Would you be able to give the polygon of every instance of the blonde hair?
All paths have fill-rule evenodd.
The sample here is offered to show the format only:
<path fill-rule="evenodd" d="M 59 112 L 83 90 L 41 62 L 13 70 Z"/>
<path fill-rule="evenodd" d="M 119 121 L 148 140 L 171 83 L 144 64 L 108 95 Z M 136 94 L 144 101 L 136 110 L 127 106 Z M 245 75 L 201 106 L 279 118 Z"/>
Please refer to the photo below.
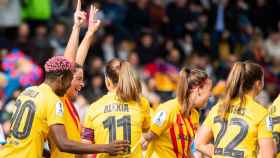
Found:
<path fill-rule="evenodd" d="M 231 100 L 238 97 L 240 99 L 240 103 L 236 109 L 240 109 L 243 105 L 245 101 L 245 96 L 248 91 L 252 90 L 252 89 L 254 85 L 255 81 L 262 80 L 263 78 L 263 70 L 261 66 L 255 63 L 250 62 L 246 61 L 247 62 L 236 62 L 233 66 L 226 82 L 226 86 L 224 94 L 221 98 L 219 106 L 219 114 L 222 118 L 226 119 L 228 112 L 229 114 L 231 104 Z"/>
<path fill-rule="evenodd" d="M 130 64 L 129 62 L 118 59 L 111 59 L 113 60 L 109 61 L 105 68 L 105 73 L 108 78 L 113 82 L 114 86 L 116 86 L 116 95 L 123 101 L 135 101 L 140 102 L 140 98 L 141 92 L 142 90 L 140 81 L 137 76 L 134 70 Z"/>
<path fill-rule="evenodd" d="M 191 70 L 185 67 L 180 71 L 180 72 L 178 81 L 176 94 L 177 94 L 178 101 L 181 106 L 181 112 L 186 116 L 188 116 L 191 108 L 193 108 L 189 106 L 189 97 L 191 93 L 191 90 L 196 86 L 202 86 L 208 77 L 207 73 L 206 72 L 199 69 L 193 69 Z"/>

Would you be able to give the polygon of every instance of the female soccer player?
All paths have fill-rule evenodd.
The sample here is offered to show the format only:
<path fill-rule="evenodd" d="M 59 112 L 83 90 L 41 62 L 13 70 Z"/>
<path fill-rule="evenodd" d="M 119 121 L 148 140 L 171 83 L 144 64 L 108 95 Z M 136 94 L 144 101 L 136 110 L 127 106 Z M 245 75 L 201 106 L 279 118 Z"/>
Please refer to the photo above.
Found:
<path fill-rule="evenodd" d="M 75 66 L 75 70 L 73 75 L 73 79 L 70 87 L 67 91 L 65 96 L 61 98 L 64 108 L 64 112 L 65 128 L 68 138 L 72 140 L 80 142 L 81 141 L 80 136 L 81 132 L 81 128 L 79 116 L 75 108 L 72 103 L 72 99 L 74 99 L 84 85 L 83 78 L 83 65 L 89 48 L 92 42 L 95 33 L 98 29 L 100 25 L 100 20 L 94 20 L 95 15 L 97 11 L 96 7 L 91 6 L 88 25 L 88 30 L 79 48 L 78 49 L 79 35 L 79 30 L 81 26 L 85 19 L 85 13 L 81 11 L 81 4 L 80 0 L 78 0 L 77 7 L 76 11 L 74 15 L 74 23 L 73 30 L 70 37 L 69 41 L 64 54 L 65 58 L 66 58 L 76 63 Z M 49 138 L 51 149 L 51 158 L 75 158 L 75 154 L 63 152 L 59 150 L 58 146 L 56 146 L 53 140 Z M 77 51 L 77 57 L 75 56 Z"/>
<path fill-rule="evenodd" d="M 217 158 L 233 157 L 242 158 L 256 158 L 259 151 L 261 157 L 270 158 L 274 157 L 272 134 L 270 127 L 268 126 L 266 122 L 268 114 L 268 110 L 258 103 L 254 99 L 263 88 L 264 73 L 262 67 L 257 64 L 249 62 L 238 62 L 234 64 L 226 83 L 226 90 L 220 101 L 212 108 L 205 121 L 198 132 L 195 142 L 198 150 L 212 157 Z M 210 142 L 213 138 L 214 143 Z"/>
<path fill-rule="evenodd" d="M 30 87 L 24 90 L 16 100 L 16 106 L 17 108 L 11 119 L 12 125 L 10 134 L 5 145 L 0 153 L 0 157 L 11 158 L 19 157 L 30 158 L 41 158 L 42 156 L 44 142 L 48 136 L 52 138 L 61 151 L 73 153 L 90 153 L 107 152 L 115 154 L 126 149 L 128 144 L 118 144 L 118 143 L 106 145 L 89 145 L 69 140 L 65 131 L 65 126 L 63 105 L 59 97 L 64 96 L 64 95 L 69 87 L 73 77 L 73 64 L 63 57 L 57 56 L 48 60 L 45 65 L 46 77 L 44 83 L 39 86 Z"/>
<path fill-rule="evenodd" d="M 140 143 L 142 132 L 150 128 L 149 102 L 141 96 L 141 84 L 131 66 L 128 62 L 117 59 L 113 59 L 106 64 L 105 71 L 105 82 L 109 93 L 91 105 L 85 117 L 84 128 L 82 138 L 85 142 L 99 144 L 110 143 L 116 140 L 126 140 L 131 143 L 130 150 L 126 154 L 127 157 L 136 158 L 141 158 L 142 152 Z M 109 154 L 97 154 L 97 158 L 104 158 L 111 157 Z M 124 157 L 120 155 L 119 157 Z"/>
<path fill-rule="evenodd" d="M 159 106 L 153 119 L 150 131 L 146 134 L 144 134 L 142 140 L 142 144 L 143 148 L 146 148 L 150 142 L 154 146 L 154 150 L 155 154 L 159 157 L 169 157 L 176 158 L 174 157 L 188 158 L 191 156 L 190 147 L 195 135 L 196 129 L 199 124 L 199 112 L 194 108 L 199 108 L 207 102 L 210 92 L 212 84 L 210 80 L 205 72 L 198 69 L 193 69 L 183 68 L 180 73 L 177 88 L 176 98 L 168 101 L 164 103 Z M 149 153 L 146 157 L 150 157 Z"/>

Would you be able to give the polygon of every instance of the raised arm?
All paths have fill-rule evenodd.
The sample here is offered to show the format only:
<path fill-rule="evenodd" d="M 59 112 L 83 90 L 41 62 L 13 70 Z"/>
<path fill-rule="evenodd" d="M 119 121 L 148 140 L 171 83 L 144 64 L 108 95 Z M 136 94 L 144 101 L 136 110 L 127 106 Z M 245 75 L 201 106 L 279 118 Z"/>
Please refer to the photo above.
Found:
<path fill-rule="evenodd" d="M 83 65 L 85 61 L 88 51 L 94 38 L 94 35 L 95 33 L 98 29 L 100 25 L 101 21 L 95 19 L 96 14 L 98 11 L 99 10 L 91 5 L 89 17 L 89 21 L 88 28 L 87 32 L 80 45 L 77 52 L 77 56 L 75 60 L 76 63 L 80 65 Z"/>
<path fill-rule="evenodd" d="M 75 61 L 77 49 L 78 49 L 79 39 L 80 28 L 83 23 L 85 22 L 86 18 L 86 12 L 82 11 L 81 10 L 81 0 L 78 0 L 76 10 L 74 14 L 74 23 L 71 34 L 69 40 L 65 49 L 64 56 L 64 57 L 73 62 Z"/>

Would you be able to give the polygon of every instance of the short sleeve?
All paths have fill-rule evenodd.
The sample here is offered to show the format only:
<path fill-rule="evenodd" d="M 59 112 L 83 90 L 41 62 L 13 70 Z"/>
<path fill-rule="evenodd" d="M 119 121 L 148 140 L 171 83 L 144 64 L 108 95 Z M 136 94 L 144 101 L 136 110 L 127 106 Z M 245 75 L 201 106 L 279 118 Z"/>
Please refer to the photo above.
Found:
<path fill-rule="evenodd" d="M 272 122 L 270 117 L 268 116 L 266 116 L 260 123 L 258 127 L 258 139 L 265 138 L 272 138 Z"/>
<path fill-rule="evenodd" d="M 170 121 L 170 117 L 171 113 L 166 109 L 159 107 L 154 116 L 152 120 L 151 127 L 151 131 L 159 136 L 161 135 L 164 130 L 168 127 Z"/>
<path fill-rule="evenodd" d="M 149 129 L 150 127 L 151 121 L 150 106 L 149 102 L 144 98 L 143 98 L 141 102 L 142 103 L 143 111 L 143 121 L 144 119 L 142 126 L 143 129 Z"/>
<path fill-rule="evenodd" d="M 92 142 L 94 141 L 94 130 L 92 126 L 91 125 L 92 120 L 91 117 L 91 113 L 90 111 L 92 110 L 88 110 L 88 112 L 86 113 L 82 129 L 81 138 L 81 139 L 86 140 Z"/>
<path fill-rule="evenodd" d="M 64 124 L 64 111 L 63 104 L 59 99 L 55 99 L 57 100 L 53 102 L 49 105 L 47 105 L 47 122 L 48 126 L 50 126 L 56 124 Z"/>

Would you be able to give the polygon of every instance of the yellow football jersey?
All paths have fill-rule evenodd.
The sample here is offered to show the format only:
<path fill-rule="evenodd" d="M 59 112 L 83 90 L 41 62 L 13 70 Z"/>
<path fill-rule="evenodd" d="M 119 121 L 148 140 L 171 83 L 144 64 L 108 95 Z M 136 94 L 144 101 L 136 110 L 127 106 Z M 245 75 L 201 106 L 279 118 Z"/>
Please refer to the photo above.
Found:
<path fill-rule="evenodd" d="M 180 112 L 181 107 L 180 106 L 177 99 L 173 99 L 162 104 L 158 107 L 155 115 L 152 122 L 151 127 L 151 131 L 159 136 L 158 138 L 154 139 L 151 143 L 146 156 L 147 158 L 162 157 L 182 157 L 184 158 L 190 156 L 190 147 L 195 135 L 196 130 L 199 124 L 199 114 L 196 109 L 192 109 L 189 118 L 183 118 Z"/>
<path fill-rule="evenodd" d="M 6 144 L 0 153 L 0 157 L 7 158 L 41 158 L 43 150 L 44 142 L 47 138 L 48 132 L 48 127 L 54 124 L 64 124 L 64 118 L 63 105 L 59 98 L 52 90 L 49 86 L 45 84 L 41 84 L 40 86 L 36 86 L 28 88 L 20 94 L 16 101 L 16 110 L 13 115 L 11 122 L 12 122 L 11 131 Z"/>
<path fill-rule="evenodd" d="M 85 139 L 91 141 L 96 144 L 107 144 L 112 142 L 116 140 L 127 140 L 131 143 L 130 150 L 130 154 L 126 155 L 127 157 L 136 158 L 141 158 L 142 154 L 141 144 L 140 142 L 142 134 L 142 130 L 150 128 L 150 107 L 148 102 L 145 98 L 141 97 L 141 105 L 134 101 L 128 102 L 123 102 L 119 100 L 117 96 L 113 93 L 109 93 L 91 105 L 85 117 L 85 120 L 83 126 L 83 130 L 82 139 Z M 102 158 L 113 157 L 108 154 L 97 154 L 97 158 Z M 117 157 L 125 157 L 123 156 L 114 156 Z M 94 131 L 94 136 L 92 135 Z"/>
<path fill-rule="evenodd" d="M 81 141 L 80 136 L 81 132 L 80 121 L 79 116 L 74 106 L 71 102 L 70 99 L 65 96 L 60 99 L 63 101 L 64 111 L 64 116 L 65 124 L 64 124 L 68 139 L 71 140 L 78 142 L 80 142 Z M 51 139 L 50 138 L 51 150 L 51 158 L 75 158 L 75 154 L 68 153 L 62 152 L 59 149 Z"/>
<path fill-rule="evenodd" d="M 258 139 L 265 138 L 272 138 L 272 133 L 271 129 L 267 123 L 268 117 L 268 110 L 261 105 L 256 102 L 251 96 L 245 96 L 245 102 L 242 108 L 236 108 L 240 103 L 240 99 L 235 99 L 231 102 L 232 106 L 226 122 L 218 115 L 218 107 L 219 103 L 212 108 L 203 124 L 203 126 L 210 128 L 213 132 L 215 149 L 213 158 L 218 158 L 232 157 L 245 158 L 257 158 L 257 153 Z"/>
<path fill-rule="evenodd" d="M 277 146 L 277 158 L 280 158 L 280 95 L 279 95 L 274 102 L 273 102 L 271 107 L 270 108 L 270 115 L 273 127 L 273 137 L 276 142 Z"/>

